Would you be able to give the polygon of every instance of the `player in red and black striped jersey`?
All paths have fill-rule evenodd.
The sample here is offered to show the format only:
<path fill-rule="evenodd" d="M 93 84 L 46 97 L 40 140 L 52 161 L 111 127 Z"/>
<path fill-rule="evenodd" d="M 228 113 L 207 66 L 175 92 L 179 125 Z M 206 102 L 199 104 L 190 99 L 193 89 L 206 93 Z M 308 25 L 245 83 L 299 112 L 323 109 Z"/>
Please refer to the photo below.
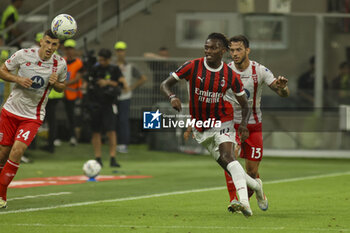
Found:
<path fill-rule="evenodd" d="M 181 111 L 181 102 L 170 89 L 174 85 L 180 80 L 184 79 L 188 82 L 190 99 L 189 103 L 191 118 L 197 122 L 201 122 L 211 120 L 222 123 L 217 127 L 204 127 L 204 124 L 195 124 L 195 128 L 193 128 L 193 133 L 198 143 L 206 147 L 211 154 L 225 171 L 229 172 L 235 185 L 237 188 L 240 200 L 231 202 L 232 209 L 241 211 L 247 217 L 253 215 L 248 202 L 247 185 L 257 192 L 257 196 L 263 196 L 262 185 L 247 175 L 240 164 L 233 156 L 232 149 L 234 143 L 235 131 L 233 127 L 233 112 L 232 105 L 223 98 L 227 90 L 231 89 L 235 94 L 236 98 L 242 109 L 242 120 L 238 129 L 242 142 L 249 136 L 246 126 L 250 115 L 247 101 L 241 80 L 239 75 L 232 71 L 221 59 L 228 48 L 228 41 L 224 35 L 219 33 L 212 33 L 208 37 L 205 43 L 205 57 L 189 61 L 184 64 L 161 84 L 161 90 L 169 97 L 172 107 L 178 111 Z"/>

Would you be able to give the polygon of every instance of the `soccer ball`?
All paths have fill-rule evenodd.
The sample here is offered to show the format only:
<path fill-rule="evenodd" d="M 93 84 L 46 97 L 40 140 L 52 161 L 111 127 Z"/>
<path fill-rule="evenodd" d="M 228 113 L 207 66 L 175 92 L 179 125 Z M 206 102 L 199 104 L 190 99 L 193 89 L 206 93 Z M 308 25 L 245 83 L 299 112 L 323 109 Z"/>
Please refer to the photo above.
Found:
<path fill-rule="evenodd" d="M 51 23 L 51 30 L 55 36 L 57 36 L 59 39 L 64 40 L 71 38 L 76 34 L 77 28 L 77 24 L 74 18 L 71 16 L 67 14 L 60 14 L 53 19 Z"/>
<path fill-rule="evenodd" d="M 99 173 L 101 170 L 101 165 L 95 160 L 88 160 L 88 161 L 84 163 L 83 168 L 84 173 L 87 177 L 92 178 L 96 177 Z"/>

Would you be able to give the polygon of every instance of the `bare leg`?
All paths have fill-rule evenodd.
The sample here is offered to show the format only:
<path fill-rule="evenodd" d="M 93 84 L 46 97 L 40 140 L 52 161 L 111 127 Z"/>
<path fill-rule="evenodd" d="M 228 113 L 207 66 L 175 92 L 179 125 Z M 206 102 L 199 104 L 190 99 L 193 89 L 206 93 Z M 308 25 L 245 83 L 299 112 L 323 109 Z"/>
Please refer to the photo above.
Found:
<path fill-rule="evenodd" d="M 258 169 L 259 167 L 260 161 L 252 161 L 247 159 L 245 160 L 245 164 L 246 170 L 248 175 L 255 179 L 259 177 Z"/>
<path fill-rule="evenodd" d="M 110 157 L 115 157 L 116 155 L 116 149 L 115 149 L 117 144 L 116 139 L 117 141 L 116 136 L 116 132 L 114 131 L 110 131 L 106 133 L 108 134 L 107 135 L 109 140 L 109 151 Z"/>
<path fill-rule="evenodd" d="M 0 165 L 4 165 L 9 157 L 10 152 L 12 147 L 8 146 L 6 146 L 0 145 Z"/>

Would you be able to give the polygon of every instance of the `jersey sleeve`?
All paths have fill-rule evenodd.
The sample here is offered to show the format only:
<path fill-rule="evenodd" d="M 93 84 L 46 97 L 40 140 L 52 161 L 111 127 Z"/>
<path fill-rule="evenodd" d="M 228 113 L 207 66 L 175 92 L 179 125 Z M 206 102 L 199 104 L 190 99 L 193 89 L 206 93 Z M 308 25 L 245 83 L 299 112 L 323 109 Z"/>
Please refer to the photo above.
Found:
<path fill-rule="evenodd" d="M 192 71 L 193 66 L 193 62 L 189 61 L 187 61 L 174 72 L 172 74 L 173 77 L 178 80 L 184 79 L 188 81 L 190 79 Z"/>
<path fill-rule="evenodd" d="M 273 74 L 269 69 L 264 66 L 261 65 L 261 74 L 264 82 L 269 86 L 273 83 L 276 79 Z"/>
<path fill-rule="evenodd" d="M 62 82 L 61 83 L 65 81 L 67 76 L 67 65 L 65 60 L 63 59 L 62 58 L 62 63 L 61 68 L 58 74 L 58 82 Z"/>
<path fill-rule="evenodd" d="M 7 68 L 9 71 L 13 71 L 20 67 L 21 64 L 25 62 L 25 59 L 23 57 L 24 50 L 23 49 L 14 53 L 10 58 L 6 60 L 5 64 Z"/>
<path fill-rule="evenodd" d="M 237 96 L 241 96 L 245 94 L 243 87 L 243 84 L 241 80 L 240 75 L 236 73 L 233 70 L 232 73 L 233 71 L 232 84 L 231 88 L 235 95 Z"/>

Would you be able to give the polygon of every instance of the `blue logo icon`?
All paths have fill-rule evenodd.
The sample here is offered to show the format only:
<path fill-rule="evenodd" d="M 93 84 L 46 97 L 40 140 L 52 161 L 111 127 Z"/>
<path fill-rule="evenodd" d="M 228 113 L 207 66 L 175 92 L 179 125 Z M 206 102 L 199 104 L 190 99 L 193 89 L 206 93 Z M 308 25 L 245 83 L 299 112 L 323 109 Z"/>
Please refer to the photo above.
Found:
<path fill-rule="evenodd" d="M 250 94 L 249 90 L 244 88 L 245 94 L 246 92 L 247 99 L 249 99 L 250 95 Z"/>
<path fill-rule="evenodd" d="M 159 113 L 159 109 L 155 112 L 144 112 L 143 115 L 143 129 L 160 129 L 161 127 L 160 119 L 161 113 Z"/>
<path fill-rule="evenodd" d="M 30 79 L 33 81 L 31 87 L 35 89 L 38 89 L 44 86 L 44 79 L 42 77 L 38 76 L 34 76 Z"/>

